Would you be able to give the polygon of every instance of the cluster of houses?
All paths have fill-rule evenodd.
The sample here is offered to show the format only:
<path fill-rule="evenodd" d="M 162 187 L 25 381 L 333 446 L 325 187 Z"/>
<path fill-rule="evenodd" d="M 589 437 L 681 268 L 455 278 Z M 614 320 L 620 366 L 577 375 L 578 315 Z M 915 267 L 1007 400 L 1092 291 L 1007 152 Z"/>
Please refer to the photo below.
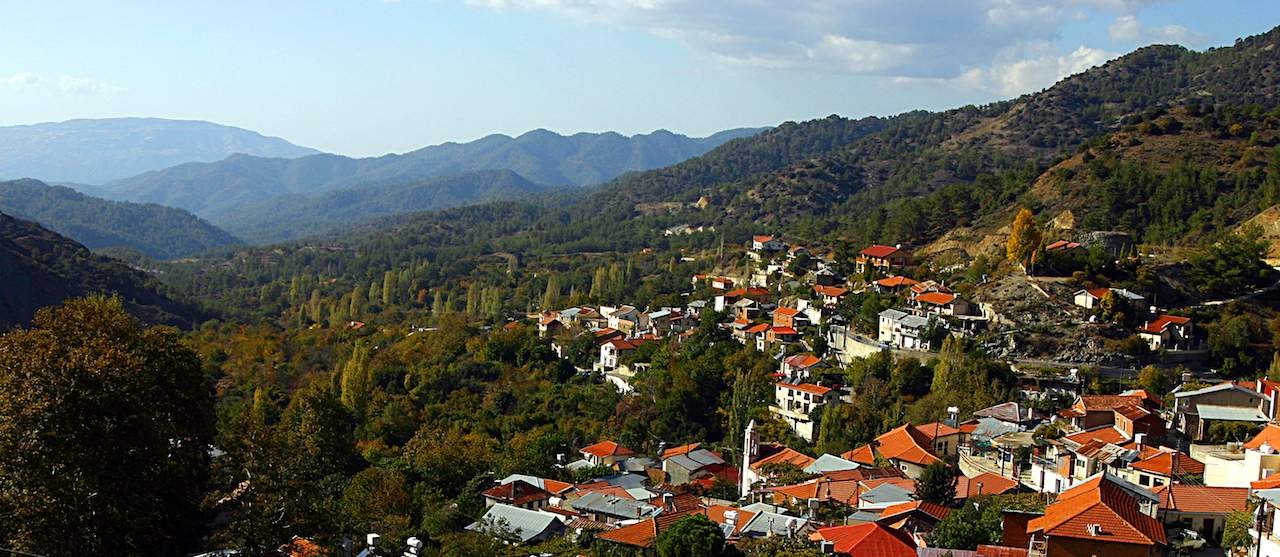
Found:
<path fill-rule="evenodd" d="M 719 524 L 728 542 L 759 536 L 797 536 L 837 555 L 950 555 L 955 556 L 1162 555 L 1187 534 L 1215 543 L 1222 538 L 1228 513 L 1246 510 L 1248 500 L 1261 501 L 1255 544 L 1280 556 L 1280 528 L 1273 521 L 1280 497 L 1280 426 L 1276 425 L 1278 383 L 1264 380 L 1181 387 L 1167 394 L 1133 390 L 1114 395 L 1083 395 L 1080 382 L 1067 378 L 1025 386 L 1021 399 L 973 412 L 971 419 L 902 425 L 847 453 L 812 456 L 779 444 L 760 442 L 751 423 L 738 456 L 693 443 L 643 456 L 608 440 L 581 449 L 581 459 L 565 466 L 571 471 L 607 465 L 614 473 L 580 484 L 523 476 L 505 477 L 485 493 L 489 512 L 470 528 L 527 543 L 591 530 L 602 541 L 650 549 L 661 532 L 685 516 L 702 515 Z M 628 356 L 649 342 L 688 338 L 708 314 L 725 316 L 718 324 L 739 342 L 775 356 L 778 365 L 771 414 L 808 442 L 817 434 L 813 416 L 817 408 L 850 402 L 850 393 L 823 381 L 821 369 L 885 350 L 928 351 L 945 335 L 967 335 L 982 329 L 990 316 L 942 283 L 904 276 L 913 256 L 900 246 L 875 245 L 861 251 L 853 262 L 865 288 L 892 297 L 896 307 L 880 312 L 874 340 L 856 333 L 837 311 L 853 286 L 837 274 L 831 256 L 815 256 L 774 236 L 753 236 L 748 254 L 758 263 L 749 276 L 694 275 L 693 293 L 683 307 L 581 306 L 530 315 L 561 356 L 571 339 L 588 336 L 595 349 L 588 373 L 599 373 L 624 393 L 632 392 L 630 381 L 647 366 Z M 941 461 L 957 469 L 956 500 L 1023 492 L 1040 494 L 1051 502 L 1043 513 L 1006 510 L 1001 543 L 970 550 L 928 547 L 928 533 L 951 512 L 951 507 L 916 499 L 916 485 L 930 465 Z M 1135 332 L 1154 349 L 1179 350 L 1197 346 L 1190 319 L 1152 310 Z M 1101 288 L 1076 291 L 1072 301 L 1088 311 L 1119 298 L 1132 307 L 1144 307 L 1143 296 L 1121 289 Z M 1216 423 L 1255 424 L 1262 431 L 1249 442 L 1210 447 L 1202 444 Z M 1074 405 L 1048 416 L 1027 405 L 1053 392 L 1076 395 Z M 813 265 L 799 274 L 789 263 L 806 256 Z M 808 478 L 795 484 L 780 481 L 787 469 Z M 827 349 L 821 358 L 812 350 L 820 333 Z"/>
<path fill-rule="evenodd" d="M 608 474 L 580 484 L 513 474 L 484 492 L 489 510 L 470 529 L 525 543 L 591 532 L 597 540 L 642 549 L 652 548 L 663 531 L 685 517 L 700 515 L 719 525 L 729 544 L 754 537 L 787 536 L 807 541 L 825 553 L 848 556 L 913 555 L 994 556 L 1169 555 L 1189 539 L 1216 544 L 1222 539 L 1229 514 L 1257 507 L 1252 535 L 1258 555 L 1280 555 L 1280 424 L 1275 423 L 1280 384 L 1262 379 L 1177 390 L 1162 398 L 1138 389 L 1115 395 L 1082 395 L 1066 410 L 1045 417 L 1015 401 L 976 411 L 970 420 L 901 425 L 844 454 L 809 455 L 786 446 L 759 440 L 754 421 L 745 428 L 740 458 L 695 443 L 642 455 L 608 439 L 580 449 L 581 459 L 564 466 L 569 470 L 607 466 Z M 969 549 L 931 547 L 928 535 L 956 508 L 952 505 L 918 499 L 917 488 L 930 465 L 941 462 L 957 468 L 954 505 L 1015 493 L 1038 493 L 1049 502 L 1042 512 L 1003 509 L 1000 543 Z M 1207 425 L 1217 420 L 1242 421 L 1257 421 L 1261 430 L 1246 442 L 1212 446 L 1197 444 Z M 996 461 L 1015 460 L 1008 468 L 996 469 L 974 462 L 981 453 L 994 453 Z M 1029 459 L 1018 462 L 1016 440 L 1034 438 Z M 1062 435 L 1030 435 L 1048 425 Z M 1174 438 L 1190 442 L 1190 453 L 1177 449 Z M 806 405 L 788 388 L 790 400 Z"/>

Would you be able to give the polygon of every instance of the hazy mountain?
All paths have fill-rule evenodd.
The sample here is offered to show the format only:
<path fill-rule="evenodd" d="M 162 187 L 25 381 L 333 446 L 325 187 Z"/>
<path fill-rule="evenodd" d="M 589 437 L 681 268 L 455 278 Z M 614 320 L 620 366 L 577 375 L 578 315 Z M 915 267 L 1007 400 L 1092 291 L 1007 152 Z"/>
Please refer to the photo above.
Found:
<path fill-rule="evenodd" d="M 189 162 L 205 162 L 221 160 L 236 153 L 270 157 L 290 158 L 319 153 L 315 150 L 298 146 L 279 138 L 265 136 L 249 130 L 207 122 L 145 118 L 111 118 L 107 119 L 79 119 L 62 122 L 0 127 L 0 178 L 35 178 L 50 182 L 71 182 L 96 184 Z"/>
<path fill-rule="evenodd" d="M 150 202 L 187 209 L 217 223 L 241 209 L 283 195 L 308 195 L 330 190 L 352 188 L 365 183 L 408 182 L 434 176 L 453 175 L 482 170 L 510 170 L 535 183 L 551 186 L 583 186 L 603 182 L 628 172 L 666 166 L 702 154 L 730 140 L 759 133 L 759 129 L 728 130 L 705 138 L 691 138 L 662 130 L 650 134 L 627 137 L 614 133 L 562 135 L 539 129 L 514 138 L 496 134 L 468 143 L 446 143 L 403 154 L 360 159 L 324 154 L 292 159 L 236 155 L 214 163 L 189 163 L 120 180 L 108 185 L 116 197 L 135 201 Z"/>
<path fill-rule="evenodd" d="M 160 293 L 146 275 L 110 258 L 93 254 L 86 247 L 36 224 L 0 213 L 0 285 L 0 329 L 27 323 L 39 308 L 59 303 L 68 298 L 98 293 L 119 295 L 131 313 L 150 323 L 183 324 L 190 323 L 197 313 L 193 309 Z"/>
<path fill-rule="evenodd" d="M 215 247 L 238 243 L 233 236 L 184 210 L 157 205 L 105 200 L 83 194 L 64 186 L 52 186 L 36 180 L 26 179 L 0 183 L 0 210 L 16 217 L 35 221 L 73 239 L 91 249 L 121 247 L 134 249 L 154 258 L 171 258 L 185 256 Z"/>
<path fill-rule="evenodd" d="M 329 231 L 363 222 L 372 218 L 408 212 L 441 209 L 479 202 L 517 198 L 531 193 L 545 191 L 549 187 L 536 184 L 509 170 L 487 170 L 448 176 L 428 178 L 411 182 L 364 186 L 358 189 L 335 190 L 310 197 L 295 195 L 281 197 L 242 209 L 227 215 L 221 222 L 227 229 L 252 242 L 277 242 Z"/>

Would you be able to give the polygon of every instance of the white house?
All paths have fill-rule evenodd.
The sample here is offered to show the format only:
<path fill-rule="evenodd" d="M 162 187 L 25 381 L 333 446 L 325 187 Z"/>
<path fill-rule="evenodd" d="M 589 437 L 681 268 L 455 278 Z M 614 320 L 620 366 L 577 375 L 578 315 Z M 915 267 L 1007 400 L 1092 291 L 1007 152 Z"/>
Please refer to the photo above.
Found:
<path fill-rule="evenodd" d="M 1123 299 L 1133 304 L 1141 304 L 1145 299 L 1143 296 L 1124 289 L 1110 288 L 1095 288 L 1093 289 L 1082 289 L 1075 292 L 1073 296 L 1073 303 L 1078 306 L 1087 309 L 1094 309 L 1106 294 L 1107 292 L 1111 292 L 1113 296 Z"/>
<path fill-rule="evenodd" d="M 839 402 L 839 393 L 830 388 L 808 383 L 792 383 L 778 382 L 775 387 L 775 404 L 769 408 L 772 413 L 785 421 L 798 436 L 811 442 L 815 435 L 814 426 L 810 414 L 819 405 Z"/>
<path fill-rule="evenodd" d="M 887 309 L 879 313 L 879 330 L 878 341 L 900 348 L 912 350 L 930 350 L 929 341 L 924 338 L 925 330 L 928 326 L 929 318 L 908 314 L 899 310 Z"/>

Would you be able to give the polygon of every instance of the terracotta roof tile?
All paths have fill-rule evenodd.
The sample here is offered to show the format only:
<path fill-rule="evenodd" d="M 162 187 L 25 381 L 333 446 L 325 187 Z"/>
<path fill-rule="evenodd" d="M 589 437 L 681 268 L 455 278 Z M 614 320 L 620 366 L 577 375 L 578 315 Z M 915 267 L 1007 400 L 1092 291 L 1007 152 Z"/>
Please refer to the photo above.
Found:
<path fill-rule="evenodd" d="M 1185 454 L 1181 454 L 1174 451 L 1160 451 L 1158 454 L 1132 464 L 1132 468 L 1162 475 L 1168 477 L 1172 474 L 1176 457 L 1177 475 L 1202 475 L 1205 470 L 1205 465 Z"/>
<path fill-rule="evenodd" d="M 1063 537 L 1085 539 L 1097 543 L 1121 543 L 1143 545 L 1163 545 L 1167 543 L 1163 526 L 1158 520 L 1141 512 L 1138 499 L 1102 474 L 1062 493 L 1057 501 L 1047 507 L 1044 515 L 1028 522 L 1028 533 L 1040 532 L 1050 537 Z M 1089 524 L 1101 525 L 1101 532 L 1095 535 L 1089 531 Z"/>
<path fill-rule="evenodd" d="M 827 387 L 808 383 L 792 384 L 793 383 L 778 382 L 777 386 L 793 390 L 821 396 L 823 396 L 832 391 L 832 389 Z"/>
<path fill-rule="evenodd" d="M 928 515 L 938 520 L 944 519 L 950 511 L 950 509 L 941 505 L 934 503 L 922 501 L 909 501 L 888 506 L 881 512 L 880 521 L 885 522 L 890 522 L 902 515 L 913 512 L 918 511 Z"/>
<path fill-rule="evenodd" d="M 952 302 L 957 299 L 957 296 L 953 294 L 938 292 L 930 292 L 918 295 L 915 299 L 920 302 L 938 305 L 944 305 Z"/>
<path fill-rule="evenodd" d="M 784 447 L 776 452 L 751 463 L 751 469 L 755 470 L 759 470 L 764 466 L 769 464 L 790 463 L 802 468 L 806 467 L 814 462 L 814 458 L 794 450 L 788 447 Z"/>
<path fill-rule="evenodd" d="M 603 458 L 611 456 L 630 456 L 635 453 L 627 448 L 615 442 L 606 440 L 583 448 L 579 451 L 598 457 Z"/>
<path fill-rule="evenodd" d="M 1007 493 L 1018 489 L 1019 482 L 986 471 L 973 477 L 960 476 L 957 478 L 956 497 L 962 499 L 972 498 L 981 495 L 990 495 Z"/>
<path fill-rule="evenodd" d="M 1174 484 L 1155 487 L 1153 491 L 1160 499 L 1160 508 L 1189 513 L 1221 513 L 1246 510 L 1249 488 L 1214 487 L 1184 484 Z"/>
<path fill-rule="evenodd" d="M 1259 449 L 1264 443 L 1273 448 L 1280 448 L 1280 425 L 1274 424 L 1268 424 L 1255 436 L 1242 446 L 1246 449 Z"/>
<path fill-rule="evenodd" d="M 868 257 L 881 258 L 890 256 L 900 251 L 898 247 L 883 245 L 873 245 L 860 251 L 860 254 Z"/>
<path fill-rule="evenodd" d="M 1137 329 L 1140 331 L 1155 334 L 1160 334 L 1171 325 L 1182 325 L 1190 322 L 1190 318 L 1177 316 L 1165 315 L 1162 314 L 1147 322 L 1142 326 Z"/>
<path fill-rule="evenodd" d="M 832 542 L 836 553 L 843 555 L 860 557 L 864 556 L 887 557 L 916 557 L 916 545 L 912 537 L 904 532 L 892 529 L 878 523 L 870 522 L 851 526 L 837 526 L 819 529 L 811 535 L 811 540 Z"/>

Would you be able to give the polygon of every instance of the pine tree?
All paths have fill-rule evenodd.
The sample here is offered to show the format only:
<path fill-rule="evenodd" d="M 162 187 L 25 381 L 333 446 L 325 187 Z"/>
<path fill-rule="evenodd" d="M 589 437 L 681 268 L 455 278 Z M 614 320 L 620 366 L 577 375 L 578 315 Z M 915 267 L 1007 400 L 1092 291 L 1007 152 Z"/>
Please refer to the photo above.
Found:
<path fill-rule="evenodd" d="M 444 303 L 443 294 L 441 289 L 436 288 L 432 305 L 432 313 L 434 317 L 439 318 L 445 313 L 446 309 Z"/>
<path fill-rule="evenodd" d="M 316 323 L 320 322 L 321 306 L 322 297 L 318 289 L 313 289 L 311 292 L 309 303 L 307 307 L 308 311 L 308 316 L 311 322 Z"/>
<path fill-rule="evenodd" d="M 373 280 L 370 285 L 368 292 L 367 303 L 371 306 L 379 303 L 382 299 L 381 288 L 381 281 L 377 280 Z"/>

